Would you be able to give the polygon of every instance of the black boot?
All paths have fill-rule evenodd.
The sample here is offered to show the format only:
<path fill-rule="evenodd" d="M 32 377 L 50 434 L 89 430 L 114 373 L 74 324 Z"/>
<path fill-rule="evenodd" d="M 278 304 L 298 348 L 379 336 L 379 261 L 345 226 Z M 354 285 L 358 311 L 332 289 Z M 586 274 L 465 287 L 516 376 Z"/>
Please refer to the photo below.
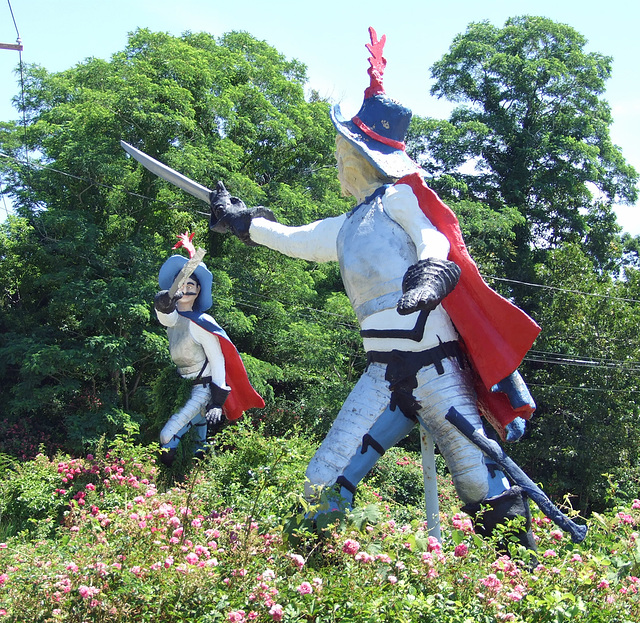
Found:
<path fill-rule="evenodd" d="M 160 450 L 159 458 L 161 462 L 167 467 L 171 466 L 175 460 L 177 453 L 177 448 L 164 448 Z"/>
<path fill-rule="evenodd" d="M 504 525 L 510 520 L 520 517 L 525 517 L 525 525 L 514 534 L 519 544 L 532 551 L 537 551 L 537 549 L 531 528 L 531 514 L 526 495 L 519 486 L 514 486 L 498 496 L 487 499 L 480 503 L 467 505 L 462 507 L 463 511 L 472 516 L 476 533 L 485 537 L 490 536 L 498 525 Z M 508 553 L 507 543 L 502 542 L 499 549 L 504 553 Z"/>

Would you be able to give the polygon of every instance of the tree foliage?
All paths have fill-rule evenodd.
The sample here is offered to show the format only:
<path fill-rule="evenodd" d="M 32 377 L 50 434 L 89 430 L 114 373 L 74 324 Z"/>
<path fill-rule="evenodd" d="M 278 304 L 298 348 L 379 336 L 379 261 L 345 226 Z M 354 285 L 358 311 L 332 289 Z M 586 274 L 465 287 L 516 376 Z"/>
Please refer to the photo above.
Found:
<path fill-rule="evenodd" d="M 165 332 L 154 319 L 151 302 L 157 287 L 157 273 L 180 231 L 195 231 L 214 276 L 214 315 L 240 349 L 253 384 L 268 402 L 258 414 L 264 433 L 279 435 L 297 424 L 311 435 L 323 435 L 365 364 L 354 314 L 344 293 L 337 265 L 307 263 L 208 232 L 206 205 L 146 171 L 120 149 L 121 138 L 211 189 L 220 179 L 249 205 L 267 204 L 284 224 L 300 224 L 347 211 L 334 168 L 334 134 L 326 102 L 313 93 L 305 98 L 306 68 L 246 33 L 169 35 L 138 29 L 123 50 L 108 60 L 89 59 L 66 71 L 51 74 L 37 65 L 25 68 L 24 126 L 0 124 L 0 179 L 17 213 L 0 226 L 0 397 L 3 415 L 0 431 L 48 432 L 72 450 L 139 426 L 149 442 L 187 392 L 169 358 Z M 434 93 L 461 103 L 448 121 L 413 118 L 408 150 L 432 175 L 431 183 L 458 214 L 470 253 L 496 289 L 533 314 L 544 330 L 522 367 L 539 406 L 528 439 L 510 451 L 552 493 L 574 492 L 582 509 L 597 508 L 606 501 L 607 473 L 633 487 L 639 477 L 637 392 L 639 240 L 619 234 L 612 203 L 635 200 L 637 175 L 610 140 L 611 110 L 601 97 L 612 60 L 584 50 L 586 40 L 570 27 L 541 18 L 520 17 L 497 29 L 486 22 L 470 25 L 433 69 Z M 0 439 L 0 451 L 14 451 Z"/>
<path fill-rule="evenodd" d="M 515 228 L 517 254 L 509 267 L 511 274 L 522 274 L 543 257 L 546 250 L 567 242 L 583 243 L 601 267 L 620 258 L 613 243 L 619 231 L 611 206 L 616 202 L 634 202 L 637 198 L 637 173 L 624 159 L 619 148 L 613 144 L 608 131 L 613 121 L 609 104 L 601 97 L 611 72 L 612 58 L 585 50 L 586 39 L 569 26 L 545 18 L 528 16 L 509 19 L 501 29 L 486 22 L 469 24 L 466 32 L 456 36 L 448 52 L 432 66 L 433 94 L 459 103 L 448 121 L 421 119 L 414 126 L 413 152 L 433 174 L 451 176 L 457 183 L 451 194 L 481 201 L 498 212 L 507 207 L 517 208 L 525 219 Z M 470 171 L 469 163 L 475 163 L 475 170 Z"/>
<path fill-rule="evenodd" d="M 150 302 L 157 287 L 157 271 L 181 230 L 198 230 L 198 242 L 208 248 L 208 262 L 215 275 L 213 315 L 227 329 L 241 351 L 256 386 L 270 399 L 283 382 L 293 395 L 313 396 L 313 386 L 321 389 L 326 409 L 332 409 L 353 374 L 348 355 L 335 342 L 354 342 L 353 316 L 340 317 L 343 329 L 334 328 L 335 291 L 340 279 L 335 267 L 317 267 L 284 259 L 264 249 L 250 251 L 234 240 L 209 237 L 202 204 L 149 173 L 125 155 L 118 142 L 123 139 L 211 188 L 220 179 L 250 204 L 268 203 L 285 222 L 303 222 L 345 210 L 333 168 L 333 142 L 326 101 L 304 97 L 305 67 L 245 33 L 230 33 L 218 39 L 203 33 L 180 37 L 140 30 L 131 35 L 127 48 L 107 61 L 91 59 L 67 71 L 52 74 L 35 65 L 26 70 L 25 113 L 29 120 L 25 139 L 38 160 L 21 164 L 20 127 L 7 127 L 2 134 L 2 150 L 19 159 L 3 167 L 3 180 L 14 197 L 18 217 L 8 220 L 0 235 L 3 297 L 0 303 L 2 398 L 9 414 L 63 428 L 67 440 L 77 445 L 118 429 L 128 421 L 155 422 L 160 418 L 153 388 L 160 371 L 170 365 L 164 334 L 152 317 Z M 324 344 L 324 359 L 311 362 L 310 353 L 319 353 L 317 342 Z M 178 400 L 165 395 L 164 409 L 172 409 Z"/>

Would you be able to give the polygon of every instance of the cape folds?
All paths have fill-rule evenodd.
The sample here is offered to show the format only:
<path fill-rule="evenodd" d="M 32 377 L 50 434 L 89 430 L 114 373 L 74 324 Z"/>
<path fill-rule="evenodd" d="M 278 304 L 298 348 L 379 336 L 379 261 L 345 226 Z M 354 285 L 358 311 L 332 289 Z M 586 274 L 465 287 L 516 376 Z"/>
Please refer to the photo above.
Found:
<path fill-rule="evenodd" d="M 223 329 L 207 314 L 195 311 L 189 312 L 178 312 L 178 313 L 219 338 L 220 345 L 225 359 L 226 381 L 231 390 L 222 410 L 228 420 L 235 420 L 241 417 L 243 412 L 251 408 L 263 408 L 265 404 L 262 398 L 250 384 L 243 362 L 237 350 Z"/>
<path fill-rule="evenodd" d="M 407 184 L 413 191 L 423 212 L 436 228 L 445 235 L 451 245 L 448 259 L 456 263 L 461 269 L 461 277 L 456 287 L 442 302 L 463 341 L 463 345 L 478 377 L 476 388 L 480 408 L 487 419 L 503 434 L 503 427 L 518 416 L 529 418 L 532 412 L 530 408 L 517 411 L 512 408 L 505 394 L 491 391 L 492 386 L 504 379 L 517 369 L 541 330 L 537 323 L 519 308 L 490 288 L 482 278 L 475 263 L 467 251 L 457 218 L 453 212 L 425 182 L 420 173 L 412 173 L 399 180 L 397 184 Z"/>

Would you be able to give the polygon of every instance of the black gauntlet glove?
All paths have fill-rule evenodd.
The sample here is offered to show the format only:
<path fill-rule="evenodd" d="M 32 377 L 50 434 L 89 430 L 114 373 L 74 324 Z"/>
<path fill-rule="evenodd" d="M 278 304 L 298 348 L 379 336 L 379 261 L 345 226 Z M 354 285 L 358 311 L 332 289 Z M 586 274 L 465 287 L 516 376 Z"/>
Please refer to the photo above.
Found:
<path fill-rule="evenodd" d="M 155 309 L 160 312 L 166 314 L 172 313 L 176 308 L 177 301 L 183 297 L 183 293 L 179 291 L 172 297 L 169 296 L 169 290 L 162 290 L 155 295 L 154 304 Z"/>
<path fill-rule="evenodd" d="M 230 392 L 230 389 L 224 389 L 214 383 L 210 383 L 211 398 L 206 410 L 205 418 L 207 422 L 207 431 L 209 435 L 213 435 L 221 428 L 224 422 L 222 407 Z"/>
<path fill-rule="evenodd" d="M 427 258 L 416 263 L 408 268 L 402 283 L 403 294 L 397 305 L 397 312 L 402 315 L 407 315 L 420 310 L 431 312 L 455 287 L 460 277 L 460 268 L 453 262 L 436 258 Z"/>
<path fill-rule="evenodd" d="M 237 236 L 241 241 L 250 246 L 258 246 L 250 239 L 249 230 L 253 218 L 263 217 L 275 223 L 276 219 L 270 209 L 260 206 L 248 209 L 242 200 L 229 194 L 223 183 L 219 181 L 215 192 L 211 192 L 210 199 L 211 214 L 210 219 L 210 230 L 220 233 L 230 232 Z"/>

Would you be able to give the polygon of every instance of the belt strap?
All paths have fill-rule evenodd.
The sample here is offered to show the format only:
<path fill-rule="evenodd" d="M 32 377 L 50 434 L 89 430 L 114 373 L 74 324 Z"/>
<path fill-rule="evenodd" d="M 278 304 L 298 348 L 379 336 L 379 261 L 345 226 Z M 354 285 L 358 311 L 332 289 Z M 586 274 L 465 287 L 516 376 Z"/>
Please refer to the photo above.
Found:
<path fill-rule="evenodd" d="M 453 358 L 457 359 L 461 367 L 464 367 L 464 355 L 458 341 L 450 341 L 444 342 L 428 350 L 418 352 L 391 350 L 393 351 L 369 351 L 367 354 L 367 366 L 372 362 L 387 364 L 403 364 L 403 367 L 407 365 L 416 371 L 429 365 L 435 365 L 438 374 L 443 374 L 444 370 L 441 361 L 448 358 Z"/>

